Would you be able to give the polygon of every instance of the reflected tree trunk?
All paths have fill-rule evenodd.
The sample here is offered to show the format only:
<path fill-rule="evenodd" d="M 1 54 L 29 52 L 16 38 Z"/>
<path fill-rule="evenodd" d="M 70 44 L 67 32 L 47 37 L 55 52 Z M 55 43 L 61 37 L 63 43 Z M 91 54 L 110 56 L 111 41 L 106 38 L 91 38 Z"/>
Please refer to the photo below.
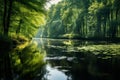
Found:
<path fill-rule="evenodd" d="M 13 80 L 12 77 L 11 65 L 10 60 L 10 59 L 8 51 L 4 56 L 4 80 Z"/>

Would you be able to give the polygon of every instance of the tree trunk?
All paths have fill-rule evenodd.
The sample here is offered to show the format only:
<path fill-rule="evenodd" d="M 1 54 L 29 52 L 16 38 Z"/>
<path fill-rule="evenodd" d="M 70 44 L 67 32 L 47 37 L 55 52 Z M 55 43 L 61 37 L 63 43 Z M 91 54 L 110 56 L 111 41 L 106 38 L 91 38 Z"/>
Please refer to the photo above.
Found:
<path fill-rule="evenodd" d="M 3 22 L 3 26 L 4 32 L 3 30 L 4 35 L 7 35 L 6 28 L 7 30 L 7 23 L 6 25 L 7 19 L 7 0 L 4 0 L 4 9 Z"/>
<path fill-rule="evenodd" d="M 101 31 L 101 15 L 99 13 L 97 16 L 97 28 L 96 33 L 96 37 L 99 38 L 101 37 L 101 33 L 100 35 Z"/>
<path fill-rule="evenodd" d="M 4 0 L 4 10 L 3 23 L 3 30 L 4 36 L 8 36 L 8 33 L 10 25 L 10 19 L 11 15 L 12 5 L 13 1 L 11 0 Z M 9 54 L 9 51 L 3 54 L 5 55 L 3 56 L 4 60 L 4 80 L 12 80 L 12 76 L 11 65 Z M 8 47 L 7 45 L 6 47 Z"/>
<path fill-rule="evenodd" d="M 3 25 L 4 35 L 7 36 L 8 36 L 9 29 L 10 25 L 10 20 L 12 9 L 12 5 L 13 1 L 12 0 L 6 1 L 8 0 L 4 0 L 4 12 L 3 21 Z M 8 7 L 8 8 L 7 9 L 7 7 Z"/>
<path fill-rule="evenodd" d="M 20 32 L 22 21 L 22 19 L 20 19 L 19 24 L 16 30 L 16 34 L 19 34 Z"/>

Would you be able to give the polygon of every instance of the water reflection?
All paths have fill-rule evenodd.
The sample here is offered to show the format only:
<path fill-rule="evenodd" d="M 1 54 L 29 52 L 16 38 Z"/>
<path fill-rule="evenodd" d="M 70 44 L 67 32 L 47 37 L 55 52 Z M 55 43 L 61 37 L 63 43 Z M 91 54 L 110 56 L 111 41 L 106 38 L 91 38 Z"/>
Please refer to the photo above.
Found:
<path fill-rule="evenodd" d="M 50 64 L 47 64 L 46 67 L 47 72 L 44 76 L 44 79 L 51 80 L 67 80 L 67 76 L 62 72 L 56 68 L 52 68 Z"/>
<path fill-rule="evenodd" d="M 13 79 L 16 80 L 34 80 L 41 79 L 41 77 L 44 71 L 42 70 L 45 63 L 44 58 L 45 54 L 44 50 L 39 50 L 37 47 L 37 43 L 33 42 L 29 44 L 22 49 L 17 49 L 19 48 L 14 49 L 11 53 L 11 57 L 12 61 L 11 60 L 13 71 Z"/>
<path fill-rule="evenodd" d="M 42 79 L 43 80 L 113 80 L 120 79 L 120 60 L 119 49 L 113 50 L 109 50 L 114 48 L 110 46 L 107 46 L 108 43 L 106 42 L 93 42 L 76 40 L 58 39 L 57 40 L 51 39 L 33 39 L 38 42 L 39 46 L 38 44 L 39 49 L 45 50 L 46 54 L 47 54 L 46 61 L 47 63 L 44 69 L 45 69 L 44 76 Z M 118 53 L 118 55 L 114 55 L 114 54 Z M 93 45 L 95 46 L 92 46 Z"/>

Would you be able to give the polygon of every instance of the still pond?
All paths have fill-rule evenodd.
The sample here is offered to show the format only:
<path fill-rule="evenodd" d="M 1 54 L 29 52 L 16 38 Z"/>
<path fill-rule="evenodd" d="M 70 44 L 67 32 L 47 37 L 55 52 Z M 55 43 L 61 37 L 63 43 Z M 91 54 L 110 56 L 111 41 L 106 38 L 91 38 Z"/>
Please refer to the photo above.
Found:
<path fill-rule="evenodd" d="M 43 74 L 41 80 L 119 80 L 120 78 L 120 44 L 118 43 L 114 43 L 102 41 L 87 41 L 75 40 L 61 39 L 57 39 L 35 38 L 34 37 L 33 42 L 35 42 L 39 45 L 36 46 L 38 47 L 40 51 L 44 52 L 46 55 L 45 59 L 44 59 L 46 63 L 43 69 Z M 40 80 L 36 78 L 35 80 Z"/>

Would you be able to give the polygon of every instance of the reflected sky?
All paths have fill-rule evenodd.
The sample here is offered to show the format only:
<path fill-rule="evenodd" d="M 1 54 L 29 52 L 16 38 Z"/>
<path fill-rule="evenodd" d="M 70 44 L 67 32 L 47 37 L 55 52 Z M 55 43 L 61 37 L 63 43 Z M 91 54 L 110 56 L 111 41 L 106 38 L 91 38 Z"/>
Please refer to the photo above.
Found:
<path fill-rule="evenodd" d="M 52 68 L 50 64 L 47 64 L 46 67 L 47 72 L 44 77 L 48 79 L 46 80 L 67 80 L 67 76 L 61 71 L 57 70 L 59 69 L 53 68 Z"/>

